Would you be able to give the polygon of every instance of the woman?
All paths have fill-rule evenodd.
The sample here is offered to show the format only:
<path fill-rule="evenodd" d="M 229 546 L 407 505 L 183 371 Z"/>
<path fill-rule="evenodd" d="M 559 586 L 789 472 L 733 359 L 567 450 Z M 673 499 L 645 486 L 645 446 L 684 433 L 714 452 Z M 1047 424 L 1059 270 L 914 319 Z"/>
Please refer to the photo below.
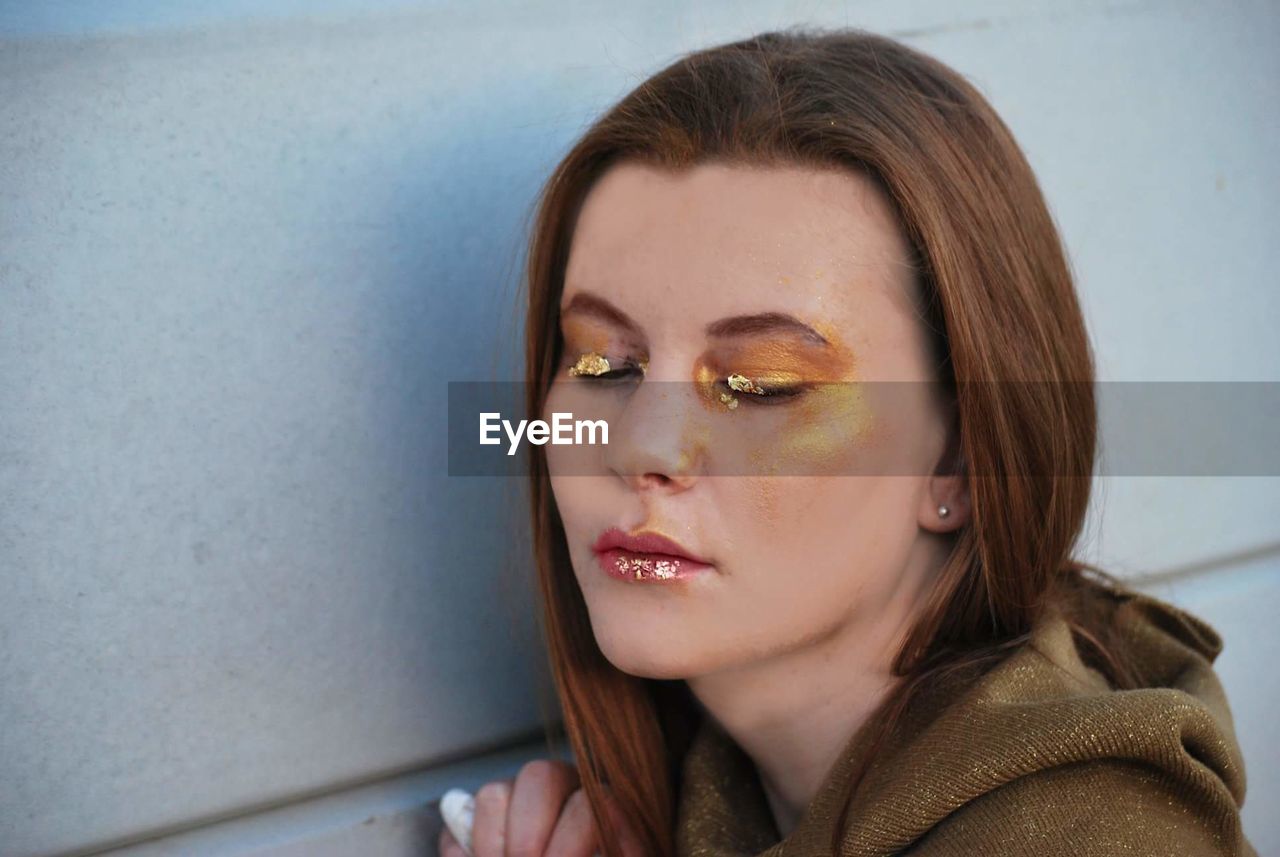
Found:
<path fill-rule="evenodd" d="M 861 32 L 790 29 L 693 53 L 646 80 L 590 128 L 553 174 L 542 197 L 528 261 L 527 406 L 534 418 L 562 411 L 608 418 L 607 445 L 532 448 L 532 517 L 543 617 L 575 766 L 541 760 L 477 792 L 474 853 L 649 855 L 965 854 L 1253 854 L 1239 827 L 1245 775 L 1226 702 L 1211 666 L 1221 641 L 1201 620 L 1123 588 L 1071 556 L 1088 503 L 1096 434 L 1092 354 L 1064 252 L 1033 174 L 1008 130 L 976 90 L 950 68 L 894 41 Z M 442 853 L 459 853 L 446 833 Z"/>

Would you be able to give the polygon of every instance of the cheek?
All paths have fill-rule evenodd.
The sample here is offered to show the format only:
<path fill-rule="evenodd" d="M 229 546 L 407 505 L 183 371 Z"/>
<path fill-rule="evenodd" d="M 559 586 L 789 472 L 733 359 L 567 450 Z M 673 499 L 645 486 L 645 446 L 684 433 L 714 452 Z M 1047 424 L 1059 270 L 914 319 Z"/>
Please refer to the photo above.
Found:
<path fill-rule="evenodd" d="M 753 472 L 770 475 L 792 476 L 851 475 L 866 469 L 868 456 L 879 438 L 878 423 L 859 383 L 835 383 L 821 386 L 805 395 L 803 400 L 788 408 L 786 417 L 768 443 L 752 451 L 750 457 Z"/>
<path fill-rule="evenodd" d="M 822 575 L 830 562 L 835 542 L 843 537 L 850 516 L 858 514 L 846 487 L 836 484 L 850 480 L 795 476 L 775 477 L 743 476 L 725 480 L 726 491 L 719 499 L 720 514 L 733 566 L 752 578 L 751 588 L 760 591 L 778 591 L 814 574 Z"/>
<path fill-rule="evenodd" d="M 575 566 L 581 563 L 585 554 L 589 554 L 588 546 L 596 535 L 595 526 L 598 522 L 596 510 L 600 508 L 600 489 L 599 480 L 588 476 L 557 476 L 553 474 L 550 479 L 551 488 L 566 540 Z"/>
<path fill-rule="evenodd" d="M 735 479 L 735 498 L 726 498 L 728 529 L 736 534 L 733 557 L 744 568 L 750 568 L 759 592 L 788 593 L 787 599 L 822 602 L 826 598 L 845 599 L 836 603 L 849 604 L 854 593 L 892 585 L 892 578 L 904 561 L 914 533 L 914 499 L 917 479 L 898 476 L 814 476 L 777 478 L 759 477 Z"/>

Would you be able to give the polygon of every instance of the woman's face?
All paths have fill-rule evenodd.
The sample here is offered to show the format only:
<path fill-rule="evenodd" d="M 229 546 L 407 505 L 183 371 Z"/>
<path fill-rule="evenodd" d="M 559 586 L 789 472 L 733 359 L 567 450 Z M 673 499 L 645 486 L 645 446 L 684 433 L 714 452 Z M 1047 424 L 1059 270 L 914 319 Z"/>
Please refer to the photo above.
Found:
<path fill-rule="evenodd" d="M 959 525 L 962 513 L 938 518 L 939 499 L 955 485 L 932 474 L 946 449 L 948 418 L 936 390 L 925 331 L 913 308 L 913 268 L 890 205 L 873 184 L 853 172 L 786 167 L 766 168 L 705 164 L 677 174 L 627 161 L 610 169 L 590 191 L 575 227 L 560 308 L 564 346 L 542 418 L 560 412 L 609 422 L 607 445 L 543 446 L 573 566 L 601 652 L 621 671 L 654 678 L 691 678 L 804 647 L 900 603 L 906 578 L 921 582 L 939 558 L 939 533 Z M 665 555 L 594 550 L 610 527 L 622 533 L 665 535 L 705 565 Z M 880 386 L 868 381 L 920 382 Z"/>

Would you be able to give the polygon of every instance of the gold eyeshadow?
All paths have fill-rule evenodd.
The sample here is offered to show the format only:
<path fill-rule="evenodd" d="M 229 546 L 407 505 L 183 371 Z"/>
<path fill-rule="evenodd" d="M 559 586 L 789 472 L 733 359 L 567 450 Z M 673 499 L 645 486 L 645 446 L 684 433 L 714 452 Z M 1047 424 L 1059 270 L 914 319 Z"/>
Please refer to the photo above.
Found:
<path fill-rule="evenodd" d="M 820 322 L 812 324 L 828 341 L 827 346 L 792 337 L 754 338 L 718 345 L 695 360 L 692 377 L 700 399 L 710 411 L 750 420 L 745 452 L 749 471 L 758 475 L 843 472 L 853 458 L 862 454 L 876 423 L 857 378 L 858 362 L 834 326 Z M 632 367 L 646 374 L 649 362 L 647 353 L 640 359 L 615 354 L 645 353 L 629 340 L 619 343 L 617 335 L 587 319 L 563 319 L 570 376 L 598 376 Z M 688 424 L 679 467 L 686 468 L 711 442 L 708 425 Z M 758 425 L 748 411 L 757 414 L 772 413 Z M 738 444 L 735 440 L 721 451 L 736 458 L 728 449 Z M 739 407 L 743 399 L 749 400 L 746 408 Z"/>
<path fill-rule="evenodd" d="M 841 472 L 849 455 L 858 455 L 865 445 L 876 422 L 867 405 L 863 385 L 857 381 L 858 362 L 831 325 L 815 323 L 816 328 L 834 345 L 831 355 L 814 369 L 823 372 L 818 384 L 800 400 L 789 414 L 788 424 L 770 454 L 756 460 L 758 465 L 769 459 L 766 471 L 799 473 L 815 467 L 823 471 Z"/>
<path fill-rule="evenodd" d="M 717 356 L 721 365 L 765 387 L 771 384 L 778 386 L 793 384 L 800 380 L 819 381 L 835 380 L 845 377 L 848 366 L 852 361 L 830 348 L 792 340 L 753 343 L 724 349 Z"/>
<path fill-rule="evenodd" d="M 724 350 L 712 361 L 700 362 L 695 371 L 695 380 L 703 390 L 707 400 L 722 411 L 736 411 L 739 398 L 766 399 L 771 391 L 803 387 L 801 394 L 787 397 L 782 411 L 770 411 L 784 419 L 779 425 L 770 418 L 768 433 L 752 443 L 747 455 L 750 472 L 761 475 L 843 472 L 852 456 L 860 455 L 875 422 L 866 402 L 863 385 L 857 382 L 857 361 L 832 325 L 814 325 L 831 344 L 825 347 L 786 339 L 747 343 Z"/>
<path fill-rule="evenodd" d="M 824 365 L 822 350 L 811 344 L 765 341 L 718 349 L 711 357 L 700 358 L 694 369 L 694 379 L 705 400 L 735 411 L 740 401 L 738 394 L 760 401 L 776 396 L 789 395 L 798 387 L 831 378 L 834 366 Z"/>
<path fill-rule="evenodd" d="M 572 315 L 561 318 L 561 328 L 563 337 L 566 343 L 571 342 L 585 350 L 592 350 L 600 352 L 607 350 L 610 338 L 607 328 L 577 315 Z"/>
<path fill-rule="evenodd" d="M 636 359 L 619 356 L 614 348 L 627 352 L 634 350 L 629 340 L 619 344 L 606 328 L 586 317 L 571 315 L 561 318 L 562 335 L 565 352 L 573 362 L 568 371 L 569 376 L 596 377 L 631 366 L 638 367 L 642 375 L 649 369 L 647 356 Z"/>

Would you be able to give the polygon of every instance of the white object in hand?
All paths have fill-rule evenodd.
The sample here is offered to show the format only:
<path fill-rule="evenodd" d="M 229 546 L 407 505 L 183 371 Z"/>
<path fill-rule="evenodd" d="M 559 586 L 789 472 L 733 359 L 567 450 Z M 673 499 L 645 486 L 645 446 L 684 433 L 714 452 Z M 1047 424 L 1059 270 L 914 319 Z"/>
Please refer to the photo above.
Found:
<path fill-rule="evenodd" d="M 463 789 L 453 788 L 446 792 L 440 800 L 440 809 L 444 823 L 469 857 L 473 854 L 471 837 L 474 818 L 475 803 L 473 795 Z"/>
<path fill-rule="evenodd" d="M 472 833 L 475 806 L 473 794 L 459 788 L 454 788 L 447 791 L 440 800 L 440 809 L 443 820 L 453 836 L 469 857 L 473 857 L 472 844 Z M 600 851 L 595 851 L 592 857 L 601 857 Z"/>

